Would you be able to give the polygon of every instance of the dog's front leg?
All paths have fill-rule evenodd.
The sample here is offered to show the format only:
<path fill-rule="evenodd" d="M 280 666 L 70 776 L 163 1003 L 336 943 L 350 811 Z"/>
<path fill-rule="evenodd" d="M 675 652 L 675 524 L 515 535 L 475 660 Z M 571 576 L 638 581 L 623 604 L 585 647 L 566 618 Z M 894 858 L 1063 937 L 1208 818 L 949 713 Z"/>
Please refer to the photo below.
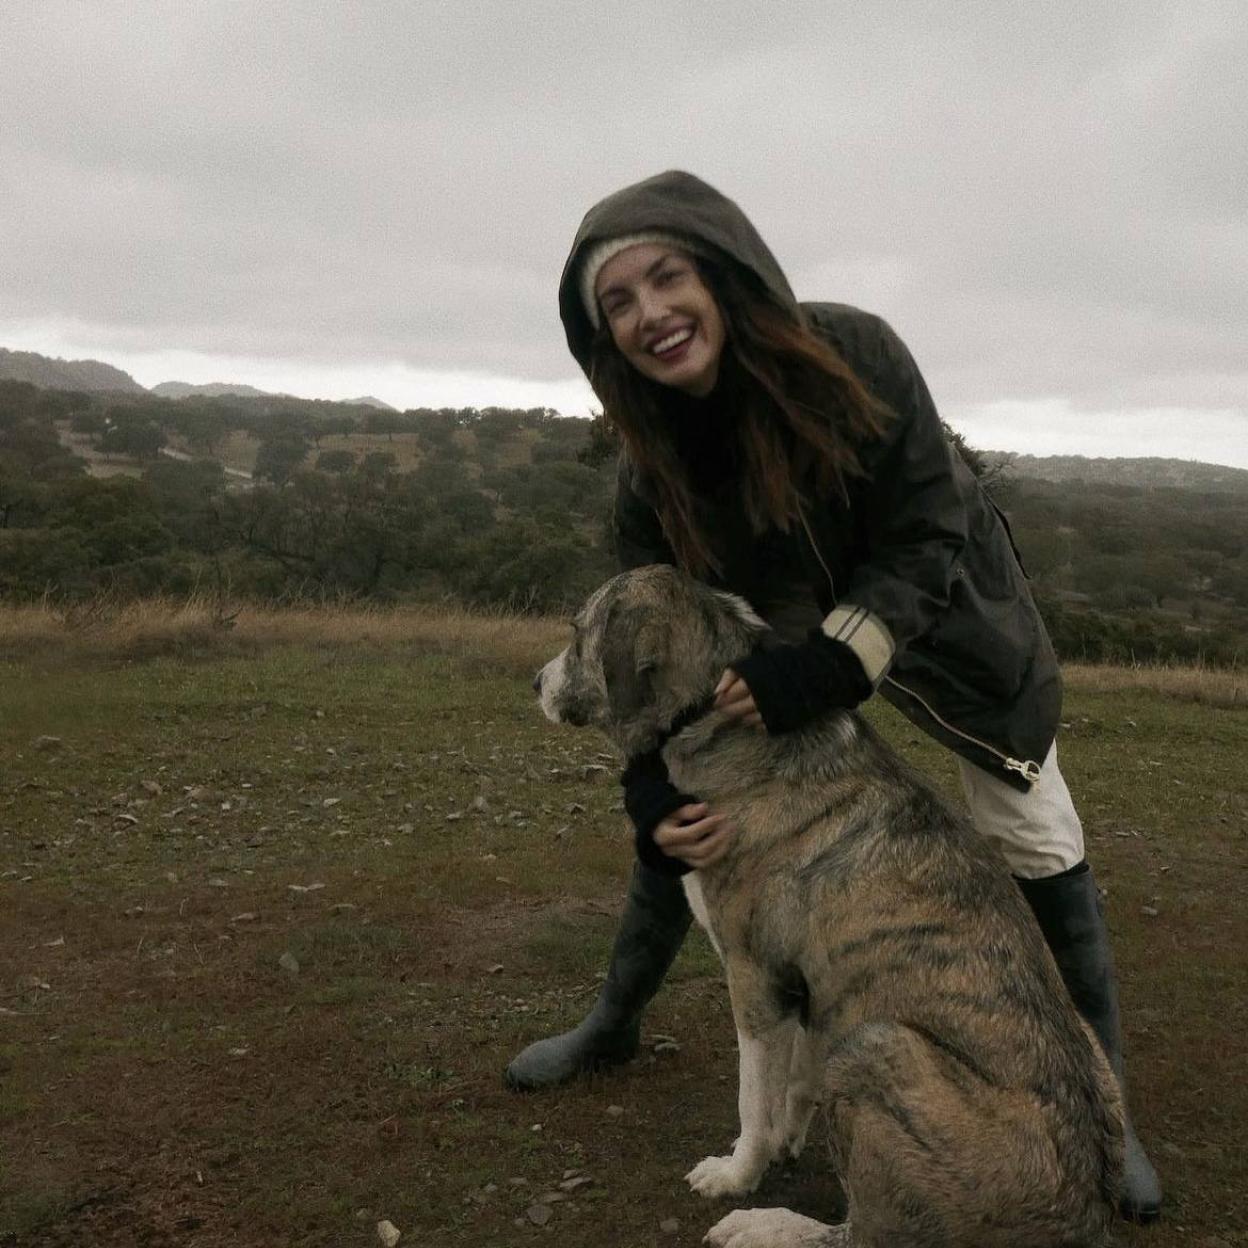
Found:
<path fill-rule="evenodd" d="M 776 994 L 768 990 L 765 978 L 756 965 L 728 959 L 729 988 L 738 1029 L 740 1132 L 731 1155 L 707 1157 L 685 1176 L 693 1189 L 708 1198 L 749 1193 L 756 1187 L 768 1165 L 779 1156 L 784 1144 L 787 1087 L 794 1036 L 798 1025 L 795 1017 L 781 1015 L 775 1007 Z"/>
<path fill-rule="evenodd" d="M 792 1045 L 792 1058 L 786 1093 L 786 1106 L 783 1143 L 788 1155 L 796 1159 L 803 1151 L 810 1124 L 821 1096 L 828 1050 L 826 1039 L 819 1031 L 804 1027 L 798 1027 Z"/>

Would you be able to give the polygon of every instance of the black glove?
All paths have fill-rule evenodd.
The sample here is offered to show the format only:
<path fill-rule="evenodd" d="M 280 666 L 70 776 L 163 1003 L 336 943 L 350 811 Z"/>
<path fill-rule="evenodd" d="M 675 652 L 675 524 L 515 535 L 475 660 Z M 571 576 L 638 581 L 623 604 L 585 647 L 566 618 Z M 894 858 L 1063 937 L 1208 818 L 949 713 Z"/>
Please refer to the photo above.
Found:
<path fill-rule="evenodd" d="M 872 693 L 873 687 L 854 651 L 844 643 L 827 637 L 820 629 L 811 629 L 806 642 L 797 645 L 764 641 L 748 655 L 731 665 L 748 686 L 768 733 L 773 735 L 793 731 L 805 725 L 817 716 L 833 709 L 853 709 Z"/>
<path fill-rule="evenodd" d="M 642 863 L 658 873 L 670 877 L 682 876 L 694 868 L 680 859 L 668 855 L 654 842 L 654 833 L 659 823 L 682 806 L 695 803 L 697 799 L 678 791 L 671 781 L 658 748 L 630 759 L 621 777 L 624 788 L 624 806 L 634 826 L 636 854 Z"/>

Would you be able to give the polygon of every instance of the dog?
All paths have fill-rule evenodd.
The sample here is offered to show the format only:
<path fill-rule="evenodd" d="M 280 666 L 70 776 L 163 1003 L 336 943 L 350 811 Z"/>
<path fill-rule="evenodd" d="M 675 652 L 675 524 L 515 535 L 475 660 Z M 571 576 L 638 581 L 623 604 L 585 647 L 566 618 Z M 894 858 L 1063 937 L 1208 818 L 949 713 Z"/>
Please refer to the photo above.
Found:
<path fill-rule="evenodd" d="M 1108 1240 L 1121 1184 L 1123 1128 L 1119 1089 L 1093 1035 L 1077 1015 L 1035 922 L 998 854 L 854 713 L 832 711 L 798 732 L 772 737 L 711 709 L 711 693 L 724 669 L 756 644 L 768 628 L 743 599 L 705 586 L 664 564 L 622 573 L 594 592 L 574 619 L 572 643 L 542 669 L 536 682 L 543 711 L 553 722 L 597 726 L 627 758 L 659 746 L 675 786 L 727 814 L 735 829 L 728 852 L 712 865 L 683 877 L 689 902 L 725 965 L 738 1042 L 740 1134 L 730 1154 L 705 1158 L 686 1177 L 693 1190 L 709 1198 L 740 1197 L 754 1190 L 770 1163 L 800 1154 L 815 1110 L 825 1115 L 830 1152 L 848 1200 L 848 1220 L 833 1227 L 782 1209 L 737 1210 L 711 1228 L 705 1241 L 720 1248 L 1087 1248 Z"/>

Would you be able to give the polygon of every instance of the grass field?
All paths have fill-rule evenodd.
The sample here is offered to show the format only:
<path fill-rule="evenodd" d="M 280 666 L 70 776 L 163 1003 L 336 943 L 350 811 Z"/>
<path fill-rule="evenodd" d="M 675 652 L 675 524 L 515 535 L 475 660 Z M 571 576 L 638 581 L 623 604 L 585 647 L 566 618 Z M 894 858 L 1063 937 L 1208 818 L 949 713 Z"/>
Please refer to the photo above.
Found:
<path fill-rule="evenodd" d="M 221 613 L 171 604 L 117 612 L 0 611 L 0 1246 L 374 1245 L 383 1218 L 403 1231 L 402 1245 L 694 1245 L 725 1209 L 692 1196 L 680 1178 L 693 1162 L 728 1145 L 735 1131 L 735 1041 L 716 961 L 700 936 L 692 938 L 647 1019 L 644 1056 L 625 1070 L 551 1093 L 520 1097 L 501 1088 L 500 1070 L 521 1043 L 578 1019 L 597 990 L 630 857 L 610 758 L 596 736 L 546 725 L 532 704 L 531 670 L 563 642 L 559 624 L 434 612 Z M 1061 748 L 1107 902 L 1119 960 L 1134 1114 L 1168 1187 L 1169 1209 L 1160 1226 L 1122 1231 L 1123 1244 L 1219 1246 L 1248 1243 L 1245 1056 L 1248 1021 L 1248 723 L 1243 674 L 1072 671 Z M 838 1200 L 817 1139 L 799 1165 L 769 1178 L 754 1200 L 830 1216 Z M 951 788 L 953 763 L 901 721 L 872 707 L 872 717 L 910 757 Z"/>

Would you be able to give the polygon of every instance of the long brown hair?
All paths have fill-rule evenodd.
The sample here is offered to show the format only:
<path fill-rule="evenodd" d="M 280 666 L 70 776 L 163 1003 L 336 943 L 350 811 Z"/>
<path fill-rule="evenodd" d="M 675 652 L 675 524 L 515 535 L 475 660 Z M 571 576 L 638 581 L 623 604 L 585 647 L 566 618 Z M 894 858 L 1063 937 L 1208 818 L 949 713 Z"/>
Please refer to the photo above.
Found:
<path fill-rule="evenodd" d="M 818 493 L 845 496 L 848 479 L 864 474 L 856 448 L 880 434 L 891 410 L 869 392 L 838 352 L 777 301 L 750 272 L 732 263 L 698 257 L 693 262 L 721 309 L 726 335 L 714 401 L 723 405 L 725 435 L 736 437 L 741 491 L 746 514 L 755 533 L 771 525 L 786 533 L 800 515 L 801 483 L 809 479 Z M 608 421 L 619 431 L 632 462 L 655 484 L 659 519 L 679 564 L 695 576 L 724 568 L 699 520 L 694 491 L 676 446 L 673 391 L 641 375 L 618 351 L 604 317 L 591 348 L 589 375 Z"/>

